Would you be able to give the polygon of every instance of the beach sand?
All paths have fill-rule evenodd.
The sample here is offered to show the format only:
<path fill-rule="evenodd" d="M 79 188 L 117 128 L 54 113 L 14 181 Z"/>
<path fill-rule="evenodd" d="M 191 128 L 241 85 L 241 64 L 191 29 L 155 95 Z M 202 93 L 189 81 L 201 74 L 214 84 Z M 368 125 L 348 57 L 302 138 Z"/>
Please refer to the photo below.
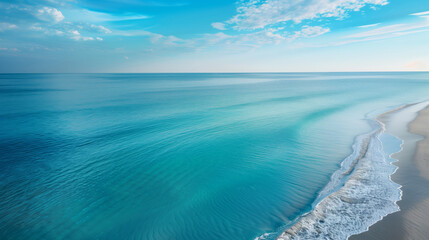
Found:
<path fill-rule="evenodd" d="M 411 132 L 417 134 L 421 135 L 426 138 L 418 143 L 415 158 L 416 163 L 419 169 L 421 174 L 425 179 L 429 180 L 429 106 L 427 108 L 419 112 L 418 118 L 410 124 L 409 128 Z"/>
<path fill-rule="evenodd" d="M 394 240 L 410 239 L 411 240 L 429 239 L 429 106 L 425 103 L 424 109 L 418 112 L 417 117 L 415 112 L 411 108 L 417 109 L 420 106 L 412 106 L 389 113 L 379 118 L 386 126 L 386 132 L 396 136 L 404 140 L 403 151 L 394 155 L 393 158 L 400 160 L 394 164 L 399 167 L 396 173 L 392 176 L 392 180 L 401 185 L 403 193 L 402 200 L 398 202 L 401 211 L 388 215 L 381 221 L 370 227 L 369 231 L 350 237 L 351 240 L 381 240 L 385 239 Z"/>

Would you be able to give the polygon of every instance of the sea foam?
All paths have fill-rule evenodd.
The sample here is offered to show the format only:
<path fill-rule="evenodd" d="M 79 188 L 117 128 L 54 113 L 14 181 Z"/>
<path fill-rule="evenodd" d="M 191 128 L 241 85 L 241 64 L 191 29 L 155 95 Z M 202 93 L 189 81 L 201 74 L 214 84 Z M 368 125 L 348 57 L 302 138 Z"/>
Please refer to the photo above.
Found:
<path fill-rule="evenodd" d="M 393 136 L 384 133 L 384 126 L 381 122 L 377 122 L 378 126 L 375 131 L 357 137 L 353 149 L 353 153 L 343 161 L 341 168 L 333 174 L 330 182 L 323 190 L 314 204 L 312 211 L 302 216 L 290 227 L 279 236 L 277 240 L 298 239 L 346 239 L 352 235 L 367 231 L 368 227 L 379 221 L 385 216 L 400 210 L 396 202 L 401 199 L 401 186 L 393 182 L 390 177 L 398 168 L 391 164 L 394 160 L 390 158 L 392 154 L 401 150 L 401 141 Z M 386 152 L 386 146 L 393 143 L 397 149 Z"/>

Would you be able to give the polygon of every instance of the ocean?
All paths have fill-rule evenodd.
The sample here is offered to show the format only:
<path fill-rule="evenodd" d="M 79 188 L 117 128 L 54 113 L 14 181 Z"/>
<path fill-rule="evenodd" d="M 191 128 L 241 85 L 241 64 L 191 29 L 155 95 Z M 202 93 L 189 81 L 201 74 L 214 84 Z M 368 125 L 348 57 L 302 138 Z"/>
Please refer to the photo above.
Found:
<path fill-rule="evenodd" d="M 388 178 L 395 171 L 390 154 L 400 150 L 401 140 L 380 132 L 381 126 L 373 119 L 379 114 L 407 104 L 429 100 L 429 72 L 415 73 L 270 73 L 214 74 L 0 74 L 0 239 L 143 239 L 148 240 L 275 239 L 302 219 L 311 215 L 320 201 L 336 210 L 318 220 L 323 226 L 322 232 L 344 237 L 363 231 L 381 217 L 394 211 L 401 194 L 398 185 Z M 361 171 L 353 166 L 365 167 L 363 174 L 373 171 L 372 175 L 354 186 L 353 192 L 361 201 L 373 203 L 372 197 L 383 198 L 384 210 L 377 204 L 365 205 L 365 211 L 356 207 L 356 202 L 339 197 L 339 203 L 335 199 L 353 172 Z M 368 194 L 368 185 L 377 191 L 377 186 L 385 188 L 381 197 Z M 345 209 L 350 210 L 350 218 L 341 218 L 338 213 Z M 363 148 L 372 158 L 358 161 Z M 339 220 L 342 225 L 340 234 L 333 227 Z M 360 219 L 357 227 L 353 219 Z M 303 239 L 316 237 L 301 235 Z"/>

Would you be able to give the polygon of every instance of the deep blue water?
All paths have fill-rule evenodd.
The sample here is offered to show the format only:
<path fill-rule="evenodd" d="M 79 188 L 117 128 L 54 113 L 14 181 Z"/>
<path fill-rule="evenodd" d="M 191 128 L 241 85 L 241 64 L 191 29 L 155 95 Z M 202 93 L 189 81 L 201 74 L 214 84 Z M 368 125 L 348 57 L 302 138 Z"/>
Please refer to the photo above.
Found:
<path fill-rule="evenodd" d="M 303 213 L 309 211 L 318 195 L 345 158 L 351 153 L 355 136 L 372 130 L 365 118 L 400 105 L 429 99 L 429 73 L 291 73 L 287 74 L 0 74 L 0 239 L 187 239 L 253 239 L 265 233 L 277 231 Z"/>

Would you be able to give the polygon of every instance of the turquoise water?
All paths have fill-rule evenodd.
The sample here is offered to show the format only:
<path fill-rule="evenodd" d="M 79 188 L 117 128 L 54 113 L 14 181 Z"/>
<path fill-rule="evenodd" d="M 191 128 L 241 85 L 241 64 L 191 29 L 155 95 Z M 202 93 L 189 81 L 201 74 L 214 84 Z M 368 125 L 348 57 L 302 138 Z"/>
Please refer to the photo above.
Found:
<path fill-rule="evenodd" d="M 429 98 L 429 73 L 291 73 L 283 74 L 0 74 L 0 239 L 253 239 L 265 233 L 280 232 L 300 215 L 311 210 L 321 190 L 330 182 L 332 174 L 339 168 L 342 161 L 350 154 L 356 136 L 372 130 L 366 119 L 402 104 L 423 101 Z"/>

